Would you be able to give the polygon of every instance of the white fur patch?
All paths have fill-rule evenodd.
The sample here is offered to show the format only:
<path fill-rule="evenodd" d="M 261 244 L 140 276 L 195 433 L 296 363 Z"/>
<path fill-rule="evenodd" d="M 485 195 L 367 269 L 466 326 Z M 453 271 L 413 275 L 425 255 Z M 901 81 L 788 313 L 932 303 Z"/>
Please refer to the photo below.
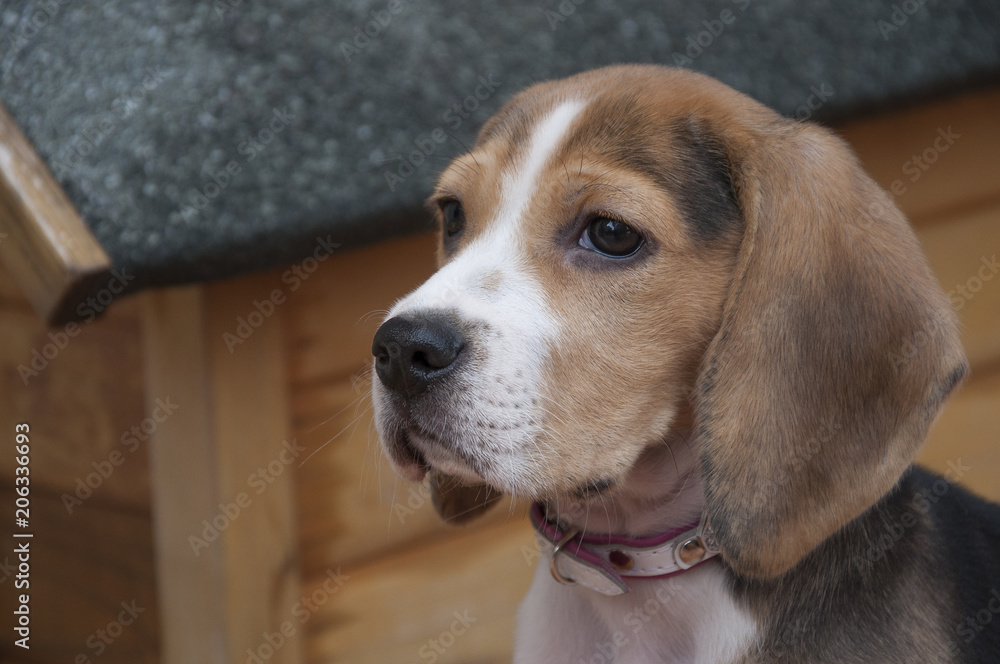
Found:
<path fill-rule="evenodd" d="M 760 631 L 752 617 L 735 603 L 725 581 L 725 573 L 719 564 L 710 562 L 682 574 L 664 579 L 632 581 L 632 593 L 610 598 L 577 586 L 562 586 L 553 580 L 548 569 L 548 559 L 543 557 L 539 564 L 532 587 L 520 610 L 514 664 L 574 664 L 597 662 L 621 664 L 650 664 L 656 662 L 685 662 L 691 664 L 730 664 L 739 660 L 754 647 Z"/>
<path fill-rule="evenodd" d="M 558 324 L 551 315 L 546 290 L 530 273 L 526 251 L 524 217 L 538 188 L 538 181 L 585 103 L 580 101 L 567 101 L 557 106 L 537 124 L 524 153 L 502 174 L 500 205 L 484 232 L 418 289 L 394 305 L 388 317 L 438 310 L 454 311 L 463 322 L 485 326 L 478 351 L 480 360 L 475 372 L 465 377 L 467 398 L 455 404 L 456 415 L 471 427 L 467 440 L 457 441 L 475 454 L 492 454 L 493 477 L 483 478 L 512 493 L 521 493 L 531 486 L 532 466 L 531 453 L 538 430 L 538 390 L 550 346 L 558 339 Z M 463 475 L 459 462 L 433 450 L 424 450 L 430 464 L 447 472 Z M 478 422 L 489 423 L 490 431 L 475 431 Z"/>

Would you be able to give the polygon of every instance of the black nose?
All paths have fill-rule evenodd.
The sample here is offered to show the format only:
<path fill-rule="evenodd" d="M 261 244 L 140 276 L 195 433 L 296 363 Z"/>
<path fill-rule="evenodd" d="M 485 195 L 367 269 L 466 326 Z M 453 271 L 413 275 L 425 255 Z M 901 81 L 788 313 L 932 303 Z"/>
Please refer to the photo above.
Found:
<path fill-rule="evenodd" d="M 425 316 L 417 318 L 394 317 L 382 324 L 374 337 L 372 351 L 375 358 L 376 373 L 385 387 L 408 398 L 414 397 L 425 391 L 430 384 L 450 372 L 465 345 L 463 338 L 452 321 L 446 316 Z"/>

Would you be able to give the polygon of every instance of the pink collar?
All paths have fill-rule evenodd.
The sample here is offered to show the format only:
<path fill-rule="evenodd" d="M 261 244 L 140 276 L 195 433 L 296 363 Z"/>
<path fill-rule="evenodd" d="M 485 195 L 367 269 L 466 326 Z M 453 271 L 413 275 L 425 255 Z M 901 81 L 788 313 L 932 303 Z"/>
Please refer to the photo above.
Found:
<path fill-rule="evenodd" d="M 551 572 L 556 581 L 566 584 L 578 584 L 606 595 L 619 595 L 631 591 L 625 578 L 662 578 L 683 572 L 717 555 L 720 551 L 706 513 L 698 522 L 649 537 L 635 538 L 613 535 L 598 536 L 580 535 L 577 529 L 564 530 L 558 524 L 548 519 L 543 505 L 537 502 L 532 505 L 530 516 L 542 549 L 549 552 Z"/>

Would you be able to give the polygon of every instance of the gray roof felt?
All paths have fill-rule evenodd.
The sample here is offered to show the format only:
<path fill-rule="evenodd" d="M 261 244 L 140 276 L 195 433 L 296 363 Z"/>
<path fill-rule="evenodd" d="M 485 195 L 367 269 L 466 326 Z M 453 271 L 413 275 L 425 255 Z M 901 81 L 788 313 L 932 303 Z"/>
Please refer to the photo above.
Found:
<path fill-rule="evenodd" d="M 865 0 L 849 2 L 782 0 L 649 1 L 555 0 L 469 2 L 416 0 L 317 2 L 313 0 L 162 0 L 44 0 L 4 3 L 0 12 L 0 96 L 118 266 L 136 274 L 136 288 L 209 279 L 294 261 L 312 252 L 320 236 L 348 248 L 428 226 L 420 205 L 446 161 L 472 142 L 479 125 L 516 91 L 533 82 L 618 62 L 682 63 L 716 77 L 788 115 L 801 114 L 814 88 L 827 97 L 813 117 L 826 120 L 996 79 L 1000 66 L 1000 4 L 995 0 Z M 410 173 L 399 159 L 421 145 L 433 154 Z M 387 174 L 406 173 L 390 187 Z"/>

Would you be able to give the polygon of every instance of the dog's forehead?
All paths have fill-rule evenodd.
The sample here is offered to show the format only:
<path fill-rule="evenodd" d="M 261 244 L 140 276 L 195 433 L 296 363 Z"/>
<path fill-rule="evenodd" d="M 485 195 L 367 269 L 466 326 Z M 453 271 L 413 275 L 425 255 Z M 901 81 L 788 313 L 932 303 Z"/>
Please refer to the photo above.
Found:
<path fill-rule="evenodd" d="M 539 339 L 550 336 L 545 317 L 536 313 L 548 309 L 543 286 L 534 277 L 522 239 L 529 209 L 544 178 L 545 170 L 557 156 L 568 132 L 587 105 L 586 100 L 578 98 L 558 99 L 530 128 L 529 137 L 522 147 L 504 158 L 480 153 L 491 166 L 486 174 L 477 162 L 477 168 L 452 168 L 453 175 L 466 180 L 490 180 L 493 194 L 485 204 L 478 202 L 484 218 L 474 236 L 428 281 L 398 304 L 394 311 L 416 308 L 439 308 L 452 309 L 469 318 L 487 322 L 494 321 L 496 328 L 508 323 L 535 330 Z M 478 204 L 472 196 L 466 202 L 470 208 Z"/>
<path fill-rule="evenodd" d="M 531 131 L 530 138 L 517 159 L 507 165 L 503 172 L 501 180 L 501 203 L 495 223 L 503 225 L 515 223 L 521 219 L 525 210 L 538 188 L 540 179 L 545 168 L 558 154 L 566 139 L 568 133 L 588 103 L 582 99 L 570 99 L 560 101 L 539 121 Z"/>
<path fill-rule="evenodd" d="M 537 86 L 517 96 L 484 125 L 473 152 L 458 158 L 440 179 L 439 190 L 476 192 L 464 201 L 480 222 L 492 223 L 503 202 L 527 205 L 540 188 L 538 181 L 547 175 L 552 183 L 576 181 L 575 192 L 585 183 L 592 189 L 603 185 L 606 191 L 625 185 L 664 195 L 670 201 L 662 203 L 677 213 L 668 218 L 686 221 L 687 234 L 701 242 L 714 242 L 740 225 L 725 149 L 711 127 L 720 125 L 718 91 L 698 76 L 658 70 L 622 68 L 617 76 L 582 76 Z M 521 179 L 529 162 L 534 180 Z M 472 229 L 472 236 L 478 235 L 482 226 Z"/>

